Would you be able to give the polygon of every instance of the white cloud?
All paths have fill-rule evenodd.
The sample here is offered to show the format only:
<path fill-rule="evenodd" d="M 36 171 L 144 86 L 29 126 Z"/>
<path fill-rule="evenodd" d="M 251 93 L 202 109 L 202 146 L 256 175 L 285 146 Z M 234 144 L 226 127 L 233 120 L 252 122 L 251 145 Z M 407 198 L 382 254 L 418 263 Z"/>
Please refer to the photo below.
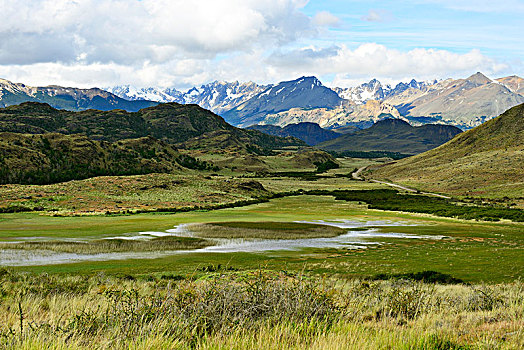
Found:
<path fill-rule="evenodd" d="M 173 60 L 163 63 L 147 61 L 139 65 L 129 65 L 114 63 L 42 63 L 27 65 L 0 66 L 0 77 L 7 77 L 11 80 L 32 85 L 56 84 L 70 86 L 86 87 L 131 84 L 138 86 L 154 86 L 167 87 L 174 86 L 180 89 L 184 89 L 216 80 L 238 81 L 253 81 L 264 84 L 293 79 L 303 75 L 330 76 L 332 81 L 323 81 L 329 86 L 353 86 L 357 82 L 362 82 L 374 77 L 386 82 L 404 81 L 413 78 L 420 80 L 466 77 L 478 70 L 493 77 L 508 71 L 509 67 L 485 56 L 478 50 L 460 54 L 444 50 L 426 49 L 419 48 L 408 51 L 399 51 L 374 43 L 366 43 L 352 50 L 344 45 L 319 48 L 312 46 L 286 52 L 274 53 L 268 56 L 267 52 L 261 48 L 230 56 L 226 59 L 216 60 L 193 58 Z"/>
<path fill-rule="evenodd" d="M 341 21 L 338 17 L 327 11 L 321 11 L 316 14 L 313 18 L 313 23 L 319 26 L 335 27 L 339 25 Z"/>
<path fill-rule="evenodd" d="M 42 0 L 18 2 L 14 5 L 11 0 L 0 0 L 0 64 L 10 64 L 52 62 L 63 62 L 72 63 L 80 57 L 85 62 L 94 62 L 130 64 L 146 60 L 162 63 L 177 57 L 211 58 L 220 53 L 247 51 L 258 45 L 280 45 L 294 41 L 298 38 L 315 34 L 318 30 L 312 20 L 300 11 L 306 2 L 299 0 L 271 0 L 267 1 L 249 0 L 201 0 L 197 1 L 177 0 L 106 0 L 102 2 L 95 0 Z"/>
<path fill-rule="evenodd" d="M 393 16 L 392 15 L 389 11 L 378 9 L 370 9 L 367 15 L 361 17 L 362 20 L 370 22 L 385 22 L 391 20 Z"/>
<path fill-rule="evenodd" d="M 365 43 L 353 49 L 343 44 L 334 44 L 328 47 L 306 46 L 310 42 L 334 42 L 336 32 L 327 30 L 341 23 L 338 17 L 328 11 L 321 11 L 311 18 L 302 12 L 307 0 L 103 0 L 44 0 L 24 1 L 0 0 L 0 77 L 32 85 L 54 84 L 85 87 L 125 84 L 186 88 L 215 80 L 251 80 L 261 83 L 272 83 L 304 75 L 335 76 L 333 84 L 346 84 L 351 81 L 375 77 L 387 80 L 410 78 L 424 79 L 466 76 L 478 70 L 490 75 L 508 68 L 475 50 L 465 53 L 454 53 L 446 50 L 420 49 L 401 51 L 373 43 Z M 380 10 L 371 10 L 366 20 L 386 20 L 390 14 Z M 319 33 L 328 35 L 318 37 L 320 41 L 309 41 Z M 511 65 L 523 70 L 522 62 Z M 358 31 L 353 33 L 352 40 L 358 40 Z M 361 38 L 367 42 L 380 39 Z"/>

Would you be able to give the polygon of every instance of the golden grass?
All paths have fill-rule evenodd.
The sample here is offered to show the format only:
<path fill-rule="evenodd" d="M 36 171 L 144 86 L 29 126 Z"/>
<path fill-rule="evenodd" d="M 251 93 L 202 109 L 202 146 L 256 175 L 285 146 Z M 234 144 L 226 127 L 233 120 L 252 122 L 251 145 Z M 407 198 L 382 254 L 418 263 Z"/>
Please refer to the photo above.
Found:
<path fill-rule="evenodd" d="M 92 278 L 21 275 L 3 271 L 0 310 L 0 348 L 36 349 L 325 349 L 521 349 L 524 345 L 524 285 L 520 282 L 491 285 L 433 285 L 402 280 L 386 281 L 353 281 L 311 280 L 298 276 L 268 274 L 262 271 L 251 273 L 214 274 L 197 281 L 186 280 L 178 281 L 150 278 L 133 281 L 100 275 Z"/>

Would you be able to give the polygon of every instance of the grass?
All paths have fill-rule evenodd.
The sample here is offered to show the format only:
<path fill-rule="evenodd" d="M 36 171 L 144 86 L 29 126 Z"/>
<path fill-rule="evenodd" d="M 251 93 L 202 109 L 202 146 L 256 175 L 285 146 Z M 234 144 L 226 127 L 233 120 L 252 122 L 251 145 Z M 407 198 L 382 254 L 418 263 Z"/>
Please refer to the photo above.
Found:
<path fill-rule="evenodd" d="M 332 237 L 344 234 L 348 230 L 322 225 L 282 222 L 225 222 L 223 223 L 212 223 L 191 225 L 190 230 L 198 235 L 198 237 L 211 238 L 233 238 L 278 239 L 300 239 L 309 238 Z"/>
<path fill-rule="evenodd" d="M 1 280 L 3 299 L 1 309 L 0 348 L 120 349 L 124 348 L 149 349 L 214 349 L 218 348 L 305 349 L 475 349 L 480 348 L 517 349 L 523 346 L 524 285 L 520 282 L 491 285 L 438 285 L 404 280 L 384 281 L 343 281 L 335 279 L 313 279 L 306 275 L 285 272 L 276 273 L 260 270 L 251 273 L 235 272 L 209 274 L 202 278 L 177 280 L 160 278 L 135 279 L 131 276 L 109 277 L 103 275 L 87 278 L 21 274 L 3 269 Z"/>
<path fill-rule="evenodd" d="M 68 214 L 95 215 L 110 213 L 132 212 L 138 210 L 153 210 L 157 208 L 176 208 L 233 203 L 239 201 L 252 199 L 269 193 L 264 188 L 258 185 L 253 186 L 254 180 L 235 179 L 227 177 L 214 176 L 165 174 L 151 174 L 134 176 L 109 176 L 42 186 L 34 185 L 0 185 L 0 197 L 2 201 L 0 211 L 7 210 L 11 207 L 18 207 L 51 213 Z"/>

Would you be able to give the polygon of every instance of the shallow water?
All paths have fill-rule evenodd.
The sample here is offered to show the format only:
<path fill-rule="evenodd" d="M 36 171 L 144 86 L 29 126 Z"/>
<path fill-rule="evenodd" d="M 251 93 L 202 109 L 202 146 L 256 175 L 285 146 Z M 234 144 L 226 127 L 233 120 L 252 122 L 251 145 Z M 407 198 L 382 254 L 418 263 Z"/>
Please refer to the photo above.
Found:
<path fill-rule="evenodd" d="M 0 250 L 0 266 L 24 266 L 61 264 L 88 261 L 101 261 L 135 259 L 153 259 L 172 255 L 188 253 L 219 253 L 285 251 L 294 251 L 309 248 L 362 249 L 383 244 L 376 238 L 413 239 L 427 239 L 438 240 L 446 238 L 445 236 L 435 236 L 398 233 L 381 233 L 377 227 L 394 226 L 413 226 L 405 222 L 380 221 L 358 221 L 342 219 L 330 221 L 317 220 L 313 221 L 295 221 L 299 223 L 319 224 L 348 229 L 347 233 L 336 237 L 281 240 L 255 239 L 209 239 L 216 245 L 199 249 L 189 250 L 150 252 L 127 252 L 88 254 L 66 253 L 43 250 L 32 250 L 6 249 Z M 169 236 L 194 237 L 189 224 L 181 224 L 165 231 L 148 231 L 113 237 L 107 237 L 104 239 L 144 240 Z M 33 237 L 32 241 L 49 240 L 39 237 Z M 30 236 L 20 240 L 27 242 L 31 240 Z M 73 239 L 62 239 L 66 241 L 73 241 Z"/>

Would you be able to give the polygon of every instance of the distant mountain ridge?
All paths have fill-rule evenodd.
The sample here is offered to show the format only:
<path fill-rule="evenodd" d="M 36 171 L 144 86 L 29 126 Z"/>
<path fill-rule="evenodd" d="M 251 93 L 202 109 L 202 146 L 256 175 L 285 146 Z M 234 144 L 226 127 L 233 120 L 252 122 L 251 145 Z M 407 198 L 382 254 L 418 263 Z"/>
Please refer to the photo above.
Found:
<path fill-rule="evenodd" d="M 344 100 L 334 91 L 326 87 L 315 77 L 303 77 L 292 81 L 286 81 L 270 87 L 234 108 L 224 113 L 223 117 L 231 123 L 243 127 L 258 124 L 264 120 L 267 115 L 284 111 L 294 108 L 303 108 L 307 109 L 324 108 L 330 109 L 338 106 L 342 104 Z"/>
<path fill-rule="evenodd" d="M 154 88 L 134 89 L 127 87 L 116 87 L 109 90 L 121 97 L 132 100 L 147 99 L 162 102 L 196 103 L 225 117 L 228 122 L 242 127 L 259 124 L 285 126 L 302 122 L 314 122 L 325 128 L 334 129 L 347 126 L 368 127 L 388 114 L 417 125 L 433 123 L 454 125 L 464 129 L 472 128 L 498 115 L 504 111 L 524 101 L 524 80 L 516 75 L 492 80 L 479 72 L 466 79 L 457 79 L 421 81 L 412 80 L 406 83 L 401 82 L 393 86 L 383 84 L 376 79 L 351 88 L 326 87 L 314 77 L 306 77 L 273 85 L 263 86 L 252 83 L 239 83 L 215 82 L 191 89 L 184 93 L 173 89 L 158 89 Z M 305 91 L 302 100 L 282 93 L 300 90 L 298 85 L 303 79 L 310 80 L 313 86 L 323 87 L 324 92 L 330 90 L 338 94 L 338 99 L 331 94 L 329 101 L 321 100 L 328 94 Z"/>
<path fill-rule="evenodd" d="M 479 72 L 465 79 L 454 79 L 421 82 L 414 80 L 393 86 L 385 85 L 376 79 L 352 88 L 331 88 L 324 86 L 316 77 L 306 77 L 265 86 L 253 83 L 225 82 L 217 81 L 181 92 L 173 88 L 163 89 L 152 87 L 139 89 L 129 86 L 110 87 L 110 93 L 99 89 L 79 89 L 54 86 L 42 87 L 30 87 L 0 79 L 0 107 L 31 101 L 48 103 L 57 108 L 76 111 L 91 109 L 107 110 L 120 109 L 135 111 L 161 103 L 177 102 L 184 104 L 197 104 L 222 116 L 231 124 L 244 127 L 257 124 L 285 126 L 302 122 L 312 122 L 329 129 L 349 127 L 365 128 L 389 115 L 419 125 L 435 123 L 453 125 L 465 129 L 470 129 L 500 114 L 510 108 L 524 102 L 524 80 L 516 75 L 492 80 Z"/>
<path fill-rule="evenodd" d="M 461 130 L 453 126 L 429 124 L 415 127 L 404 121 L 399 119 L 385 119 L 375 123 L 372 127 L 349 134 L 342 135 L 338 138 L 318 144 L 317 147 L 324 150 L 341 152 L 348 151 L 381 151 L 396 152 L 404 154 L 417 154 L 439 146 L 462 132 Z"/>
<path fill-rule="evenodd" d="M 250 82 L 244 83 L 234 82 L 215 81 L 198 87 L 194 87 L 185 92 L 179 91 L 173 88 L 164 88 L 164 89 L 152 87 L 144 88 L 136 88 L 129 85 L 110 87 L 104 89 L 122 98 L 132 101 L 148 100 L 162 103 L 175 102 L 182 104 L 196 104 L 215 113 L 220 114 L 233 108 L 246 101 L 258 93 L 262 92 L 267 87 Z"/>
<path fill-rule="evenodd" d="M 46 103 L 55 108 L 76 111 L 92 109 L 103 110 L 122 109 L 130 111 L 137 111 L 141 109 L 153 106 L 158 104 L 157 102 L 138 100 L 140 101 L 132 101 L 122 98 L 103 90 L 97 88 L 87 89 L 70 88 L 57 86 L 37 87 L 31 87 L 24 84 L 13 83 L 4 79 L 0 79 L 0 107 L 5 107 L 19 104 L 25 102 L 35 102 Z"/>

